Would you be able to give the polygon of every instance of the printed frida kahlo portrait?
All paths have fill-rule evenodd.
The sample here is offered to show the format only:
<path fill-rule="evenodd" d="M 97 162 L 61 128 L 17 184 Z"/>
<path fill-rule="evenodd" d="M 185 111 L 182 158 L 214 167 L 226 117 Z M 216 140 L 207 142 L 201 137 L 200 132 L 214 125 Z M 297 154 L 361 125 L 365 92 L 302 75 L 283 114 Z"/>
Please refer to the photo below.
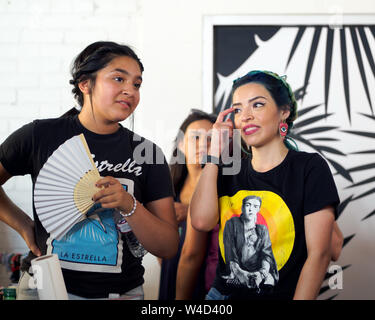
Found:
<path fill-rule="evenodd" d="M 228 275 L 222 278 L 226 279 L 227 284 L 236 287 L 254 289 L 260 292 L 261 290 L 275 286 L 279 278 L 276 261 L 273 254 L 271 242 L 268 230 L 266 225 L 256 224 L 257 219 L 257 215 L 260 210 L 262 202 L 262 198 L 255 196 L 248 196 L 243 199 L 241 214 L 239 217 L 232 217 L 225 225 L 223 237 L 225 252 L 225 260 L 228 267 Z"/>

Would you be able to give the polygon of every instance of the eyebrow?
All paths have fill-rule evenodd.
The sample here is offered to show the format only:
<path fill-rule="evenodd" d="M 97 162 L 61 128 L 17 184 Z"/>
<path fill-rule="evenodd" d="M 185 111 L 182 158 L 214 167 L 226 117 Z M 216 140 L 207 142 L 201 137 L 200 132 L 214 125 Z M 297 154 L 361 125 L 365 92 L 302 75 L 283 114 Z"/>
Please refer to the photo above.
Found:
<path fill-rule="evenodd" d="M 248 102 L 249 103 L 259 98 L 263 98 L 263 99 L 267 100 L 267 98 L 263 96 L 256 96 L 256 97 L 249 99 Z M 242 104 L 243 103 L 240 102 L 232 104 L 232 106 L 237 106 Z"/>
<path fill-rule="evenodd" d="M 130 75 L 132 75 L 126 70 L 121 68 L 117 68 L 111 71 L 114 72 L 119 72 L 129 76 Z M 143 81 L 142 77 L 141 76 L 137 76 L 136 78 L 142 81 Z"/>

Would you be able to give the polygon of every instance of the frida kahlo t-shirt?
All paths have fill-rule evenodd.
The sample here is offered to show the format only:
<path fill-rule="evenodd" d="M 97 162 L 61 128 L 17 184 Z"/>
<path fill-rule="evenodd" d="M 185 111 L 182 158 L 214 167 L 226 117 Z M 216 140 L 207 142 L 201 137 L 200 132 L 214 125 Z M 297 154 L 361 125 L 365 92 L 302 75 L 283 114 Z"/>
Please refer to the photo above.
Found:
<path fill-rule="evenodd" d="M 319 154 L 289 150 L 287 155 L 281 164 L 264 173 L 258 172 L 253 169 L 249 158 L 241 160 L 241 172 L 236 175 L 223 175 L 220 167 L 217 183 L 220 215 L 219 246 L 219 261 L 213 286 L 222 294 L 232 299 L 292 299 L 296 288 L 297 282 L 303 266 L 307 258 L 307 252 L 304 227 L 304 217 L 322 209 L 327 206 L 333 206 L 337 219 L 337 207 L 339 203 L 339 198 L 333 178 L 327 163 Z"/>

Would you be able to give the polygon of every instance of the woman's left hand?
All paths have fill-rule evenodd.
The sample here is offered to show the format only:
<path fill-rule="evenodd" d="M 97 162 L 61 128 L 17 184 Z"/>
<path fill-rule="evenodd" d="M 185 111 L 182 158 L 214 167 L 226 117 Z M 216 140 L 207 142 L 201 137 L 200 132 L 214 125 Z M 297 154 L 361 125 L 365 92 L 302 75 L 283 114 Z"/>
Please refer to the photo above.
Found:
<path fill-rule="evenodd" d="M 179 239 L 172 196 L 167 197 L 151 201 L 145 203 L 144 207 L 142 203 L 137 202 L 137 209 L 134 215 L 127 217 L 126 219 L 139 242 L 143 245 L 146 250 L 155 256 L 167 259 L 171 259 L 176 255 L 178 247 Z M 96 186 L 103 189 L 93 195 L 93 201 L 101 204 L 103 208 L 117 209 L 126 213 L 130 213 L 134 207 L 134 201 L 132 195 L 126 191 L 121 183 L 115 178 L 108 176 L 97 181 Z"/>
<path fill-rule="evenodd" d="M 126 212 L 130 212 L 133 208 L 133 199 L 129 193 L 125 190 L 120 182 L 116 178 L 108 176 L 97 181 L 96 185 L 98 188 L 102 188 L 102 190 L 98 191 L 92 198 L 95 203 L 100 203 L 103 208 L 108 208 L 117 209 Z"/>

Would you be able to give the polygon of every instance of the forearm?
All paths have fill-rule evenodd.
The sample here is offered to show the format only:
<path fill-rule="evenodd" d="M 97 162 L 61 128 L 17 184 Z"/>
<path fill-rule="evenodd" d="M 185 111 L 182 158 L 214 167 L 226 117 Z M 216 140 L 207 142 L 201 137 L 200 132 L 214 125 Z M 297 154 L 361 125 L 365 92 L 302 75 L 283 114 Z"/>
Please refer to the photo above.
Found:
<path fill-rule="evenodd" d="M 208 163 L 205 167 L 202 172 L 191 201 L 190 205 L 191 221 L 194 228 L 200 231 L 209 231 L 213 229 L 216 225 L 218 221 L 218 205 L 217 184 L 218 168 L 215 164 Z"/>
<path fill-rule="evenodd" d="M 158 257 L 168 259 L 172 258 L 177 253 L 179 237 L 178 238 L 177 224 L 172 224 L 161 219 L 152 213 L 137 201 L 137 208 L 133 215 L 127 218 L 127 220 L 137 238 L 147 251 Z"/>
<path fill-rule="evenodd" d="M 313 255 L 309 255 L 302 269 L 297 285 L 294 297 L 294 300 L 312 300 L 316 299 L 318 295 L 328 267 L 329 263 L 331 259 L 331 255 L 330 251 L 319 254 Z"/>
<path fill-rule="evenodd" d="M 12 202 L 10 198 L 6 194 L 0 185 L 0 220 L 22 235 L 27 230 L 24 230 L 33 226 L 33 221 L 28 215 Z"/>
<path fill-rule="evenodd" d="M 182 253 L 178 266 L 176 284 L 176 300 L 188 300 L 192 299 L 193 294 L 197 281 L 201 266 L 203 265 L 204 255 L 186 255 Z"/>

